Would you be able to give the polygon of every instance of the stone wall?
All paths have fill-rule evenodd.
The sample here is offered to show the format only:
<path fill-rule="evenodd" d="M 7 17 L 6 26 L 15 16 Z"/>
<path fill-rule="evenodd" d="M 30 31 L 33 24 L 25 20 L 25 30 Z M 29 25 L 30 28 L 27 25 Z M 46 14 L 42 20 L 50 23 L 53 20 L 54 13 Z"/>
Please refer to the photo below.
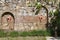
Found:
<path fill-rule="evenodd" d="M 36 29 L 40 29 L 40 30 L 46 30 L 45 24 L 46 24 L 46 17 L 44 17 L 42 16 L 42 20 L 41 19 L 40 17 L 41 15 L 37 15 L 35 16 L 35 12 L 33 12 L 33 7 L 26 7 L 26 6 L 24 6 L 23 7 L 19 5 L 17 5 L 17 3 L 16 2 L 13 2 L 14 3 L 6 2 L 6 3 L 2 3 L 3 5 L 2 5 L 2 9 L 0 10 L 0 24 L 1 26 L 0 26 L 0 29 L 6 29 L 7 28 L 9 30 L 13 29 L 13 30 L 21 31 L 22 30 L 22 31 L 25 31 L 25 30 L 28 31 L 28 30 L 36 30 Z M 2 18 L 4 21 L 7 21 L 7 22 L 4 22 L 2 23 Z M 7 16 L 6 20 L 5 20 L 5 17 L 4 16 Z M 11 18 L 8 18 L 8 17 L 11 16 Z M 14 16 L 14 19 L 10 19 L 13 18 L 13 16 Z M 3 14 L 5 15 L 2 17 Z M 9 19 L 9 22 L 8 21 L 7 19 Z M 13 20 L 12 22 L 11 20 Z M 41 23 L 40 21 L 42 21 Z M 14 24 L 12 25 L 12 23 Z M 8 16 L 8 15 L 10 15 Z M 12 15 L 14 15 L 12 16 Z M 9 22 L 11 22 L 9 23 Z M 9 26 L 9 25 L 11 25 Z M 12 28 L 10 29 L 10 28 Z M 4 17 L 4 18 L 3 17 Z M 45 19 L 44 19 L 45 18 Z M 4 24 L 5 23 L 5 24 Z M 3 26 L 4 25 L 4 26 Z"/>
<path fill-rule="evenodd" d="M 35 15 L 35 13 L 31 11 L 31 8 L 26 8 L 24 7 L 23 10 L 20 8 L 20 11 L 19 10 L 16 11 L 15 10 L 9 10 L 7 9 L 7 10 L 2 11 L 2 10 L 0 11 L 1 15 L 0 15 L 0 20 L 1 20 L 1 16 L 2 16 L 2 14 L 4 14 L 5 12 L 9 12 L 13 14 L 15 19 L 14 21 L 14 30 L 17 30 L 19 31 L 22 30 L 22 31 L 27 30 L 28 31 L 29 30 L 43 29 L 44 28 L 44 31 L 46 28 L 45 28 L 45 24 L 46 24 L 45 22 L 40 23 L 40 20 L 38 14 L 37 16 L 34 16 Z M 1 23 L 2 21 L 0 21 L 0 24 L 2 29 L 2 26 Z M 24 10 L 26 11 L 24 12 Z M 27 10 L 27 9 L 29 9 Z M 21 12 L 21 11 L 23 11 Z M 25 9 L 24 8 L 25 8 Z M 29 10 L 29 11 L 28 10 Z M 24 12 L 24 13 L 23 13 Z M 26 12 L 26 13 L 25 12 Z M 8 14 L 8 13 L 7 13 Z M 25 13 L 25 14 L 24 14 Z M 44 23 L 45 23 L 45 24 Z M 4 29 L 5 29 L 5 28 Z"/>

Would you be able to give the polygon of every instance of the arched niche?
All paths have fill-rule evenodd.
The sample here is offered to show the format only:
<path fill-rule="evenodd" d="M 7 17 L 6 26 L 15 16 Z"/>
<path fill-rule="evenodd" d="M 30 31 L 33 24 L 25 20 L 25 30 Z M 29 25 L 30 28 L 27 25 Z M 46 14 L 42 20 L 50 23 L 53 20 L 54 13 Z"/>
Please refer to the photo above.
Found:
<path fill-rule="evenodd" d="M 45 18 L 46 16 L 46 27 L 48 27 L 48 9 L 44 6 L 42 4 L 40 9 L 36 11 L 35 15 L 38 15 L 40 10 L 41 10 L 42 7 L 46 12 L 45 11 L 46 15 Z M 41 19 L 41 18 L 40 17 L 40 19 Z"/>
<path fill-rule="evenodd" d="M 14 15 L 10 12 L 6 12 L 2 14 L 1 17 L 1 23 L 2 29 L 8 29 L 13 30 L 14 28 L 14 24 L 15 20 Z"/>

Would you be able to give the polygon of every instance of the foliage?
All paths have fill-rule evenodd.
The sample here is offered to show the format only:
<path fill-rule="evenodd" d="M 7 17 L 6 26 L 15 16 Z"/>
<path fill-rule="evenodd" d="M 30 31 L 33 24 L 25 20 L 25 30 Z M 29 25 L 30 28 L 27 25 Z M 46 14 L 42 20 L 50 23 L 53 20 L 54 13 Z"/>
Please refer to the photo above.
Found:
<path fill-rule="evenodd" d="M 53 36 L 55 33 L 53 32 L 57 31 L 55 32 L 59 33 L 60 29 L 60 14 L 59 10 L 57 10 L 54 12 L 54 16 L 51 20 L 51 22 L 52 26 L 50 27 L 52 31 L 51 30 Z M 60 35 L 60 34 L 57 34 L 55 35 Z M 57 29 L 56 30 L 56 28 L 57 28 Z"/>
<path fill-rule="evenodd" d="M 39 13 L 40 9 L 38 9 L 35 14 L 36 15 Z"/>
<path fill-rule="evenodd" d="M 52 12 L 49 12 L 49 16 L 52 17 Z"/>
<path fill-rule="evenodd" d="M 36 15 L 39 13 L 40 9 L 42 6 L 40 3 L 36 2 L 35 5 L 35 6 L 37 10 L 35 14 Z"/>
<path fill-rule="evenodd" d="M 40 9 L 41 8 L 41 4 L 37 2 L 35 4 L 36 9 Z"/>
<path fill-rule="evenodd" d="M 60 1 L 59 3 L 59 10 L 60 8 Z"/>

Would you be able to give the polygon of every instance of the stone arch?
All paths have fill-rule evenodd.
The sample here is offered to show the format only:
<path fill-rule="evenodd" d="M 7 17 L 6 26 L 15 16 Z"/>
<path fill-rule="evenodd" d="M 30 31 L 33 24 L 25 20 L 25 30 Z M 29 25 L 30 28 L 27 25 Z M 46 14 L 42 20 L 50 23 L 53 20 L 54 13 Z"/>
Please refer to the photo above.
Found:
<path fill-rule="evenodd" d="M 48 9 L 44 6 L 42 6 L 40 7 L 45 9 L 47 14 L 48 14 Z M 35 14 L 36 15 L 39 13 L 40 9 L 38 9 Z M 37 14 L 37 12 L 38 12 L 38 13 Z"/>
<path fill-rule="evenodd" d="M 6 27 L 11 30 L 14 29 L 14 22 L 15 22 L 15 18 L 14 18 L 14 15 L 11 12 L 6 12 L 1 15 L 1 24 L 3 28 L 2 29 L 5 29 L 4 27 Z M 4 24 L 4 23 L 6 23 Z M 5 24 L 6 24 L 6 25 Z M 5 26 L 4 26 L 5 25 Z"/>
<path fill-rule="evenodd" d="M 4 15 L 11 15 L 15 21 L 14 15 L 10 12 L 6 12 L 1 15 L 2 18 Z"/>
<path fill-rule="evenodd" d="M 48 10 L 46 6 L 41 5 L 41 7 L 45 9 L 46 11 L 46 16 L 47 16 L 46 18 L 47 22 L 46 20 L 47 24 L 46 22 L 46 27 L 48 27 Z M 36 11 L 35 15 L 37 15 L 39 13 L 40 9 Z M 38 12 L 38 13 L 37 14 L 37 12 Z"/>
<path fill-rule="evenodd" d="M 48 9 L 44 6 L 42 4 L 42 7 L 46 10 L 47 20 L 46 26 L 48 29 Z"/>

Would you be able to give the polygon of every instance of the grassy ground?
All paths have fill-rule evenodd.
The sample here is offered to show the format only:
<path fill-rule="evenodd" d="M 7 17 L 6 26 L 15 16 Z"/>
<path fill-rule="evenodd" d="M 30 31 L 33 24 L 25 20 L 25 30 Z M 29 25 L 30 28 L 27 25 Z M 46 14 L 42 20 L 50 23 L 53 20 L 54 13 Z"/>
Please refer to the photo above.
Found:
<path fill-rule="evenodd" d="M 36 36 L 34 37 L 4 37 L 0 38 L 0 40 L 46 40 L 46 38 L 44 37 Z"/>
<path fill-rule="evenodd" d="M 0 40 L 46 40 L 45 36 L 49 36 L 51 34 L 47 31 L 39 30 L 27 31 L 29 32 L 26 31 L 22 32 L 12 31 L 8 32 L 10 31 L 6 31 L 0 30 Z"/>
<path fill-rule="evenodd" d="M 26 32 L 28 31 L 21 32 L 13 31 L 9 32 L 8 30 L 8 32 L 0 30 L 0 37 L 16 37 L 23 36 L 21 37 L 32 36 L 50 36 L 50 32 L 41 30 L 36 30 L 30 31 Z"/>

